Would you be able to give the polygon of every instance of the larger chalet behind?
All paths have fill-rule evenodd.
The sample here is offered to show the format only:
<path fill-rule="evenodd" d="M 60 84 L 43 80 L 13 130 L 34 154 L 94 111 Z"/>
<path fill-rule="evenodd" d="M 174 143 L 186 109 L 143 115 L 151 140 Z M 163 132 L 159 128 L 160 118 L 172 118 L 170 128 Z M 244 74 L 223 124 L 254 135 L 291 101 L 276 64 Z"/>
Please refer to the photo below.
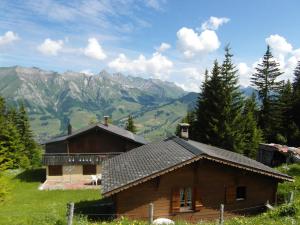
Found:
<path fill-rule="evenodd" d="M 55 138 L 46 142 L 45 143 L 45 153 L 42 158 L 42 162 L 46 166 L 47 180 L 58 181 L 69 181 L 90 180 L 91 175 L 101 174 L 102 166 L 102 162 L 104 159 L 112 157 L 128 151 L 132 149 L 147 144 L 143 137 L 134 134 L 122 128 L 110 124 L 109 125 L 106 118 L 104 124 L 98 123 L 72 133 L 71 125 L 68 127 L 68 135 Z"/>

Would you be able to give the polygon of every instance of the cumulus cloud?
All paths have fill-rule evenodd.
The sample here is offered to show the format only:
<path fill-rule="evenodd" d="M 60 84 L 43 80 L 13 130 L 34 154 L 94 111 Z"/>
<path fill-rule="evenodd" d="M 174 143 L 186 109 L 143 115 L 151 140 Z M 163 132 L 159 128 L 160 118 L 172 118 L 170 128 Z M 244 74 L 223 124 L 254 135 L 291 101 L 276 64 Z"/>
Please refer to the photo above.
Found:
<path fill-rule="evenodd" d="M 165 56 L 158 52 L 155 52 L 152 56 L 152 57 L 147 59 L 144 55 L 140 55 L 137 59 L 129 59 L 125 54 L 121 54 L 115 59 L 108 64 L 109 67 L 117 71 L 123 72 L 127 72 L 135 74 L 142 73 L 146 73 L 154 75 L 155 78 L 163 79 L 167 78 L 169 73 L 173 66 L 173 62 L 170 60 Z"/>
<path fill-rule="evenodd" d="M 203 23 L 202 22 L 201 28 L 204 30 L 208 30 L 206 29 L 213 30 L 217 30 L 220 26 L 229 22 L 230 20 L 229 18 L 223 17 L 220 18 L 211 16 L 208 20 Z"/>
<path fill-rule="evenodd" d="M 273 34 L 265 39 L 266 44 L 270 46 L 275 59 L 279 64 L 279 68 L 284 73 L 280 77 L 280 79 L 288 80 L 286 79 L 294 80 L 294 70 L 297 65 L 298 61 L 300 61 L 300 49 L 293 49 L 292 44 L 288 42 L 286 38 L 277 34 Z M 262 58 L 261 58 L 255 62 L 250 66 L 243 62 L 239 63 L 237 67 L 240 77 L 240 83 L 245 86 L 250 85 L 250 80 L 251 76 L 255 71 L 256 66 L 257 67 L 258 63 L 262 63 Z"/>
<path fill-rule="evenodd" d="M 176 82 L 176 86 L 177 85 L 182 88 L 186 91 L 199 92 L 200 90 L 200 86 L 204 79 L 204 72 L 199 69 L 195 67 L 184 67 L 186 68 L 182 68 L 179 72 L 184 78 L 183 82 L 179 83 L 180 82 Z"/>
<path fill-rule="evenodd" d="M 277 34 L 273 35 L 271 35 L 265 39 L 266 43 L 277 53 L 280 53 L 285 54 L 291 52 L 293 48 L 291 44 L 287 42 L 287 40 L 283 37 Z"/>
<path fill-rule="evenodd" d="M 88 40 L 88 44 L 86 48 L 84 50 L 84 54 L 89 57 L 92 58 L 99 60 L 102 60 L 106 58 L 106 55 L 100 44 L 98 42 L 96 38 L 89 38 Z"/>
<path fill-rule="evenodd" d="M 18 35 L 15 33 L 11 31 L 7 31 L 3 36 L 0 36 L 0 46 L 3 45 L 5 45 L 13 42 L 19 39 Z"/>
<path fill-rule="evenodd" d="M 163 52 L 171 48 L 171 45 L 167 43 L 163 42 L 162 42 L 160 46 L 155 48 L 157 50 L 155 51 L 162 52 Z"/>
<path fill-rule="evenodd" d="M 63 48 L 63 42 L 62 40 L 58 40 L 56 41 L 49 38 L 46 38 L 42 44 L 38 46 L 38 49 L 42 54 L 47 55 L 51 55 L 56 56 L 60 50 L 61 51 Z"/>
<path fill-rule="evenodd" d="M 217 35 L 215 31 L 209 30 L 205 30 L 200 33 L 197 32 L 192 29 L 184 27 L 177 32 L 177 41 L 179 50 L 183 53 L 186 58 L 190 58 L 198 54 L 208 53 L 212 52 L 216 50 L 220 47 L 220 42 Z"/>
<path fill-rule="evenodd" d="M 239 81 L 241 85 L 245 86 L 249 86 L 250 84 L 250 78 L 254 71 L 254 69 L 256 65 L 256 63 L 254 63 L 252 67 L 248 66 L 246 63 L 242 62 L 237 65 L 237 68 L 239 76 Z"/>

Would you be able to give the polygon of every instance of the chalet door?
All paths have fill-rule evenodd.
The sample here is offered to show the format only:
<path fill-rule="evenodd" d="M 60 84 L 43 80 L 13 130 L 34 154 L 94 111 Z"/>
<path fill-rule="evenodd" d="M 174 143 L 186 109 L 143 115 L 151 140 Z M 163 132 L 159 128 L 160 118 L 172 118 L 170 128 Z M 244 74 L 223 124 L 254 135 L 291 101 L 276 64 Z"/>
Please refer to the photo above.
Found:
<path fill-rule="evenodd" d="M 62 166 L 60 165 L 49 165 L 48 168 L 48 175 L 51 176 L 62 176 L 63 174 L 62 170 Z"/>
<path fill-rule="evenodd" d="M 83 165 L 83 175 L 96 175 L 97 171 L 96 170 L 96 165 Z"/>

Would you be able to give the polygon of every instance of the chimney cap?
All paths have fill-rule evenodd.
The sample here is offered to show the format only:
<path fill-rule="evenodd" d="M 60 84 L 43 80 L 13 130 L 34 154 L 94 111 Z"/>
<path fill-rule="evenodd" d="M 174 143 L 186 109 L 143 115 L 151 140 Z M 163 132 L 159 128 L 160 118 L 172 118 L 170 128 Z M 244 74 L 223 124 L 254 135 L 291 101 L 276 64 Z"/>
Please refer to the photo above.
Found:
<path fill-rule="evenodd" d="M 188 123 L 179 123 L 179 126 L 184 127 L 189 127 L 191 125 Z"/>
<path fill-rule="evenodd" d="M 68 135 L 71 135 L 72 133 L 72 126 L 70 122 L 69 121 L 67 129 L 68 131 Z"/>
<path fill-rule="evenodd" d="M 107 116 L 104 116 L 104 125 L 107 126 L 108 126 L 108 122 L 109 116 L 105 115 Z"/>

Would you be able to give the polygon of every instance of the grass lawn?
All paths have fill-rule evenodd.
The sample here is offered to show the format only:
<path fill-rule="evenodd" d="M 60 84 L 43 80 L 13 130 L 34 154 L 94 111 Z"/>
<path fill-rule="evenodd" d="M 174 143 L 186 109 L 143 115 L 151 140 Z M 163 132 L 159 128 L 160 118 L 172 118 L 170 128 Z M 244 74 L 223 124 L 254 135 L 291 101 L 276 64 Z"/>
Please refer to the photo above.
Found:
<path fill-rule="evenodd" d="M 41 178 L 44 176 L 45 172 L 42 168 L 38 170 L 26 171 L 19 173 L 10 171 L 7 175 L 11 180 L 11 191 L 10 195 L 5 203 L 0 205 L 0 225 L 13 225 L 17 224 L 24 225 L 31 224 L 29 225 L 56 224 L 64 224 L 66 216 L 66 204 L 69 202 L 77 202 L 89 200 L 96 200 L 100 198 L 100 190 L 69 190 L 39 191 L 38 187 L 41 182 Z"/>
<path fill-rule="evenodd" d="M 75 208 L 80 205 L 86 207 L 89 211 L 91 204 L 97 203 L 101 197 L 98 190 L 72 190 L 64 191 L 60 190 L 52 191 L 40 191 L 37 189 L 45 172 L 39 168 L 38 170 L 19 172 L 11 171 L 5 175 L 10 179 L 11 187 L 11 194 L 9 198 L 5 203 L 0 205 L 0 224 L 7 225 L 57 225 L 61 225 L 66 224 L 66 204 L 69 202 L 75 202 Z M 270 211 L 257 216 L 247 217 L 241 217 L 225 220 L 225 225 L 293 225 L 300 224 L 300 164 L 296 165 L 290 165 L 287 171 L 283 168 L 278 168 L 283 172 L 287 173 L 295 178 L 295 182 L 287 182 L 279 185 L 278 192 L 282 200 L 290 191 L 294 191 L 294 204 L 285 204 L 276 208 L 274 211 Z M 91 222 L 84 218 L 77 216 L 74 219 L 74 225 L 94 225 L 98 224 L 115 225 L 127 225 L 131 224 L 142 225 L 148 224 L 140 221 L 132 221 L 124 219 L 111 222 Z M 184 222 L 177 222 L 178 225 L 188 224 Z M 216 223 L 211 223 L 211 225 Z"/>

